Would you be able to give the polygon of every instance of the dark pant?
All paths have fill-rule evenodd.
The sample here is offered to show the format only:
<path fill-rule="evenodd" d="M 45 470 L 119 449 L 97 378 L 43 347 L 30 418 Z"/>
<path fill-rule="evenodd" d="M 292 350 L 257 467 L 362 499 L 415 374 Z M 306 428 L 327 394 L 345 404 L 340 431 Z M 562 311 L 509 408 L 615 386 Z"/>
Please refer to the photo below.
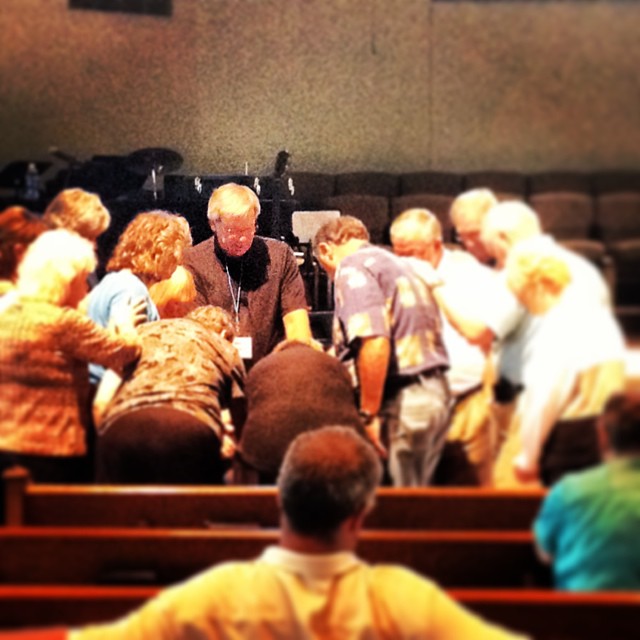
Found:
<path fill-rule="evenodd" d="M 601 460 L 596 424 L 597 417 L 589 417 L 576 419 L 560 421 L 556 423 L 543 447 L 540 463 L 540 476 L 544 486 L 550 486 L 568 472 L 581 470 L 598 464 Z"/>
<path fill-rule="evenodd" d="M 171 408 L 154 406 L 130 412 L 116 419 L 104 433 L 99 434 L 97 444 L 97 481 L 103 483 L 151 484 L 222 484 L 226 465 L 220 456 L 220 441 L 212 429 L 188 413 Z"/>

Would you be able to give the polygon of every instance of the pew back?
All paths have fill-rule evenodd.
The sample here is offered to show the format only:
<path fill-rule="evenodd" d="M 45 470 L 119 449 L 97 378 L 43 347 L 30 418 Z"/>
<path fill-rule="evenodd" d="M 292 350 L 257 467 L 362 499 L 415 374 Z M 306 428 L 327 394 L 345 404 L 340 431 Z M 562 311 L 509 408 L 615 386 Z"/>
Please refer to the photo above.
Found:
<path fill-rule="evenodd" d="M 0 584 L 77 584 L 166 585 L 182 580 L 213 565 L 230 560 L 246 560 L 258 556 L 264 548 L 278 541 L 277 530 L 241 529 L 198 530 L 49 528 L 45 527 L 0 527 Z M 550 572 L 536 558 L 531 534 L 526 532 L 434 532 L 412 531 L 363 531 L 357 552 L 367 562 L 401 564 L 448 587 L 502 587 L 549 586 Z"/>
<path fill-rule="evenodd" d="M 227 525 L 272 528 L 279 526 L 275 487 L 211 487 L 95 486 L 42 485 L 29 482 L 27 471 L 14 469 L 5 473 L 5 523 L 12 526 L 152 527 L 171 528 L 208 528 Z M 517 491 L 468 488 L 430 488 L 408 489 L 380 488 L 377 493 L 377 505 L 366 521 L 366 527 L 370 529 L 455 530 L 529 530 L 545 494 L 544 490 Z"/>

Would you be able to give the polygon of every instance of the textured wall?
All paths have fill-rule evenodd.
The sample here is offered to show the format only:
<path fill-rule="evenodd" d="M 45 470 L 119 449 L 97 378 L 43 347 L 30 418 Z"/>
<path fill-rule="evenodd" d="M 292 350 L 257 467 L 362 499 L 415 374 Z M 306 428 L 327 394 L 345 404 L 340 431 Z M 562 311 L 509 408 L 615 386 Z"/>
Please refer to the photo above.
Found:
<path fill-rule="evenodd" d="M 0 27 L 5 37 L 0 55 L 0 163 L 19 158 L 44 158 L 51 144 L 84 158 L 98 154 L 124 154 L 145 146 L 168 146 L 185 156 L 184 172 L 240 172 L 247 160 L 251 172 L 267 173 L 279 148 L 291 151 L 295 170 L 345 171 L 363 169 L 398 171 L 431 168 L 471 169 L 510 168 L 526 171 L 557 167 L 591 169 L 623 166 L 640 167 L 640 3 L 594 2 L 431 3 L 427 0 L 175 0 L 172 19 L 68 10 L 66 0 L 2 0 Z"/>

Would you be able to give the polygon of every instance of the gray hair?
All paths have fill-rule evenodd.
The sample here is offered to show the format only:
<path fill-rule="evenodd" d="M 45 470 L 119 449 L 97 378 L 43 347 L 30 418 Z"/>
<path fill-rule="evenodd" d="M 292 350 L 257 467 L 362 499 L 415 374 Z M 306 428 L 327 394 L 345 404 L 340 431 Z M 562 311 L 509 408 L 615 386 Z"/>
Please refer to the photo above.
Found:
<path fill-rule="evenodd" d="M 294 439 L 285 456 L 278 478 L 278 485 L 283 512 L 290 526 L 296 533 L 324 540 L 332 540 L 341 523 L 350 517 L 373 505 L 375 491 L 381 479 L 382 467 L 378 456 L 372 446 L 351 427 L 331 426 L 303 433 Z"/>
<path fill-rule="evenodd" d="M 499 203 L 494 193 L 489 188 L 477 188 L 462 193 L 456 197 L 451 205 L 449 213 L 452 224 L 457 228 L 463 219 L 469 221 L 473 220 L 480 227 L 484 218 L 491 208 Z"/>
<path fill-rule="evenodd" d="M 409 240 L 417 237 L 431 241 L 442 241 L 442 227 L 440 222 L 432 212 L 424 208 L 410 208 L 399 214 L 392 223 L 390 229 L 390 234 L 392 242 L 396 239 L 402 239 Z"/>
<path fill-rule="evenodd" d="M 490 210 L 484 219 L 482 227 L 482 242 L 489 247 L 498 236 L 502 236 L 508 240 L 511 246 L 521 241 L 540 235 L 542 231 L 538 216 L 534 210 L 522 201 L 507 201 L 496 205 Z"/>
<path fill-rule="evenodd" d="M 67 298 L 69 287 L 76 277 L 83 273 L 90 274 L 96 268 L 96 258 L 92 243 L 76 233 L 63 229 L 59 229 L 44 232 L 30 244 L 17 269 L 16 289 L 21 297 L 29 297 L 61 306 Z"/>
<path fill-rule="evenodd" d="M 207 215 L 210 223 L 214 223 L 225 217 L 243 216 L 251 214 L 255 221 L 260 213 L 260 202 L 255 192 L 248 187 L 231 182 L 222 185 L 214 190 L 209 200 Z"/>

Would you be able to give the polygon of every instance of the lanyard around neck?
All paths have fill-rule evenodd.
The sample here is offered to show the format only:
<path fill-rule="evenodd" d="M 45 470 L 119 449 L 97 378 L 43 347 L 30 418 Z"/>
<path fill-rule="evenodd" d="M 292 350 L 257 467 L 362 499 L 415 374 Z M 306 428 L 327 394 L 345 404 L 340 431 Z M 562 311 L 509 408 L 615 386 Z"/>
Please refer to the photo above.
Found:
<path fill-rule="evenodd" d="M 241 290 L 243 274 L 243 262 L 241 262 L 240 269 L 240 277 L 238 282 L 237 295 L 234 291 L 233 286 L 228 267 L 227 261 L 225 259 L 225 267 L 227 278 L 229 288 L 232 299 L 235 316 L 236 324 L 239 324 L 239 311 L 241 294 Z"/>

